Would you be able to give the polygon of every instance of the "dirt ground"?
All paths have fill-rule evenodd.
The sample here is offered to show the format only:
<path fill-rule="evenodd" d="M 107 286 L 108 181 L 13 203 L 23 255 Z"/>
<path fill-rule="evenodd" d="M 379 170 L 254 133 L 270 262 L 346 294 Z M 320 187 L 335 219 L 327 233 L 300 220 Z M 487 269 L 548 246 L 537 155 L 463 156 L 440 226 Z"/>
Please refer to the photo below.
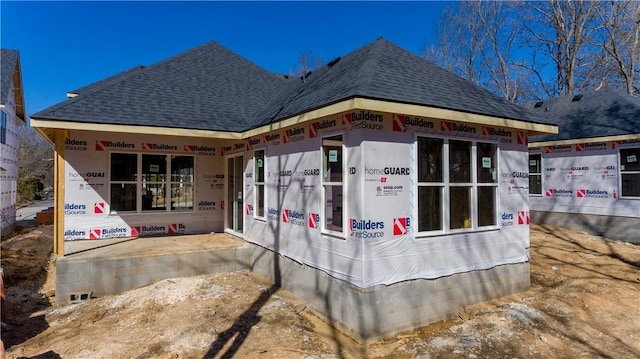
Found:
<path fill-rule="evenodd" d="M 8 306 L 4 320 L 8 326 L 2 333 L 7 358 L 251 358 L 259 357 L 294 358 L 568 358 L 588 357 L 623 358 L 640 357 L 640 246 L 608 240 L 559 228 L 532 225 L 531 244 L 531 288 L 527 291 L 497 300 L 463 308 L 458 318 L 362 345 L 333 329 L 316 317 L 306 304 L 290 293 L 274 287 L 263 278 L 246 271 L 166 280 L 121 294 L 64 306 L 53 305 L 52 226 L 39 226 L 2 241 L 2 266 L 5 272 Z"/>

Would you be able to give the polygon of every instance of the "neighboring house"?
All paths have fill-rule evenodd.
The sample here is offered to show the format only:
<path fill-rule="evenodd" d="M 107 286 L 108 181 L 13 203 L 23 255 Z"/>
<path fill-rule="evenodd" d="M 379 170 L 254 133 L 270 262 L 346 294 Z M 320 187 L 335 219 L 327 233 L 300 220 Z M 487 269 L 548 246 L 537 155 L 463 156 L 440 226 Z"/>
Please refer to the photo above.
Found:
<path fill-rule="evenodd" d="M 537 223 L 553 224 L 611 238 L 640 243 L 640 100 L 614 89 L 605 88 L 597 91 L 536 102 L 527 106 L 559 126 L 559 134 L 534 137 L 529 142 L 530 157 L 529 164 L 531 220 Z"/>
<path fill-rule="evenodd" d="M 18 156 L 19 148 L 17 132 L 17 126 L 26 125 L 26 121 L 19 52 L 14 50 L 0 49 L 0 83 L 0 200 L 0 234 L 4 235 L 13 231 L 16 219 L 17 180 L 18 166 Z"/>
<path fill-rule="evenodd" d="M 62 241 L 182 233 L 227 232 L 256 245 L 256 250 L 268 249 L 280 273 L 269 273 L 286 288 L 307 299 L 320 311 L 330 297 L 333 320 L 362 338 L 415 327 L 454 315 L 460 306 L 523 290 L 529 287 L 529 243 L 527 173 L 528 135 L 556 133 L 557 127 L 381 38 L 308 74 L 301 79 L 268 72 L 215 43 L 209 43 L 148 67 L 138 67 L 71 93 L 69 99 L 32 116 L 32 124 L 56 146 L 56 253 L 62 256 Z"/>

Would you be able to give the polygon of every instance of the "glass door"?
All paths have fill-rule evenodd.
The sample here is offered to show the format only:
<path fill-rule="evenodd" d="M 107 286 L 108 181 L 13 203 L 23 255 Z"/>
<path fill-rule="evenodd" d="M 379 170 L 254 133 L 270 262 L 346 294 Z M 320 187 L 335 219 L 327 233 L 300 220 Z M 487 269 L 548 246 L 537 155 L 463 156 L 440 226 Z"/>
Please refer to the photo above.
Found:
<path fill-rule="evenodd" d="M 243 156 L 235 156 L 237 157 L 228 158 L 227 193 L 227 228 L 239 233 L 243 233 L 243 219 L 244 215 L 243 208 Z"/>

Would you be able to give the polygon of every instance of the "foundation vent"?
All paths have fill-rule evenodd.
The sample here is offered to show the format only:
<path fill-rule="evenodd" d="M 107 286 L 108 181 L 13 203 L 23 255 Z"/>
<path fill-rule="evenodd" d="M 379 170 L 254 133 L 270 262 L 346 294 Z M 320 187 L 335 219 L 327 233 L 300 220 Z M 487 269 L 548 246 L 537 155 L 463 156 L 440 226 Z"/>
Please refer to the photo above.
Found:
<path fill-rule="evenodd" d="M 82 302 L 87 301 L 92 298 L 91 297 L 92 292 L 74 292 L 76 293 L 71 293 L 69 296 L 69 301 L 72 303 L 78 303 Z"/>

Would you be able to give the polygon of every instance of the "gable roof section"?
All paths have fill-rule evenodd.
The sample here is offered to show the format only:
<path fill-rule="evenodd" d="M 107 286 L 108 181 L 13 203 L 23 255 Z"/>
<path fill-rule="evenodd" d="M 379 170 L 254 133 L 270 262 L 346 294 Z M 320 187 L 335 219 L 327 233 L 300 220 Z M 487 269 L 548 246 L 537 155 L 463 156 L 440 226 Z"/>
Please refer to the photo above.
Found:
<path fill-rule="evenodd" d="M 531 109 L 559 126 L 559 133 L 554 135 L 537 136 L 530 138 L 530 142 L 539 142 L 594 138 L 635 134 L 640 134 L 640 100 L 613 88 L 605 88 L 588 93 L 565 96 L 542 101 L 537 108 L 535 102 L 524 106 Z"/>
<path fill-rule="evenodd" d="M 215 42 L 210 42 L 148 67 L 132 70 L 80 89 L 77 96 L 34 114 L 33 118 L 89 123 L 144 126 L 226 131 L 240 131 L 247 127 L 246 120 L 254 117 L 256 111 L 262 108 L 267 101 L 288 82 L 284 77 L 266 71 Z"/>
<path fill-rule="evenodd" d="M 258 115 L 253 122 L 255 127 L 283 119 L 347 99 L 357 97 L 432 107 L 546 124 L 550 123 L 532 112 L 506 100 L 385 40 L 381 38 L 341 58 L 333 66 L 326 65 L 311 73 L 304 83 L 299 82 L 290 86 L 273 99 Z"/>
<path fill-rule="evenodd" d="M 22 79 L 20 69 L 20 59 L 19 52 L 15 50 L 5 49 L 0 49 L 0 105 L 6 105 L 7 97 L 12 83 L 14 87 L 14 92 L 16 112 L 17 117 L 21 120 L 25 121 L 24 99 L 22 85 Z"/>

